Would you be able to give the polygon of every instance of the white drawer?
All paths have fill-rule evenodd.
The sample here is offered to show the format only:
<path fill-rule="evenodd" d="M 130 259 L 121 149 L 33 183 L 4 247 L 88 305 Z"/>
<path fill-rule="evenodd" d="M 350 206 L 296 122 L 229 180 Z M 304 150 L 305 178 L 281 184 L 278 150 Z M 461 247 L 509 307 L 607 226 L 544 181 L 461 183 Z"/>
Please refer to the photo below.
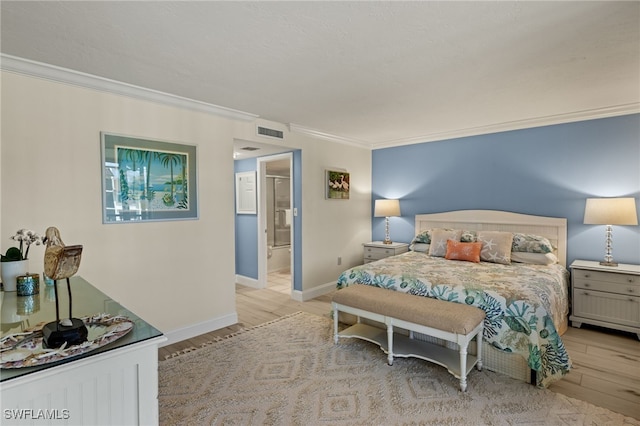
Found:
<path fill-rule="evenodd" d="M 617 324 L 635 327 L 640 327 L 640 297 L 628 296 L 589 290 L 580 289 L 576 289 L 573 298 L 573 316 L 580 318 L 590 319 Z"/>
<path fill-rule="evenodd" d="M 364 255 L 365 259 L 369 259 L 376 260 L 395 255 L 396 253 L 396 249 L 392 248 L 368 247 L 368 246 L 364 248 Z"/>
<path fill-rule="evenodd" d="M 574 327 L 579 327 L 584 323 L 625 331 L 636 333 L 640 340 L 640 265 L 632 264 L 621 264 L 617 267 L 608 267 L 600 265 L 598 261 L 575 260 L 571 266 L 572 312 L 570 319 Z"/>
<path fill-rule="evenodd" d="M 621 283 L 598 281 L 588 279 L 574 278 L 573 282 L 575 288 L 585 289 L 609 292 L 624 295 L 640 296 L 640 285 L 629 285 Z"/>
<path fill-rule="evenodd" d="M 611 273 L 607 272 L 578 269 L 573 269 L 574 278 L 592 281 L 599 281 L 624 284 L 635 284 L 640 286 L 640 276 L 636 275 L 612 272 Z"/>

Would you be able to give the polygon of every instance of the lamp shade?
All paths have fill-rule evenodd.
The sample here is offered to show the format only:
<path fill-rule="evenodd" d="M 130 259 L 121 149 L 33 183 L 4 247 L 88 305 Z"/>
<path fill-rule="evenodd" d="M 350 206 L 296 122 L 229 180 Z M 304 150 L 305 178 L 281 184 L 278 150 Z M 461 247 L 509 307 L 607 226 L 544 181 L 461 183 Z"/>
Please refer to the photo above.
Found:
<path fill-rule="evenodd" d="M 586 203 L 584 217 L 584 224 L 609 225 L 638 225 L 635 201 L 635 198 L 587 198 Z"/>
<path fill-rule="evenodd" d="M 395 199 L 378 199 L 380 200 L 375 200 L 374 217 L 389 217 L 400 216 L 400 209 L 399 200 Z"/>

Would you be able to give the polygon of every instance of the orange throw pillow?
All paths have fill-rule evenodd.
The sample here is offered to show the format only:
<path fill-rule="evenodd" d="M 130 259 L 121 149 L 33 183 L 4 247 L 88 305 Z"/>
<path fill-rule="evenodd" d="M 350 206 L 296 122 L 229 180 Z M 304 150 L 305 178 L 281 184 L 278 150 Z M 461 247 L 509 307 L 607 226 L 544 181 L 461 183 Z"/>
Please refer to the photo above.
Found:
<path fill-rule="evenodd" d="M 480 261 L 480 255 L 482 248 L 482 242 L 475 242 L 465 243 L 452 240 L 448 240 L 445 258 L 451 260 L 458 260 L 479 263 Z"/>

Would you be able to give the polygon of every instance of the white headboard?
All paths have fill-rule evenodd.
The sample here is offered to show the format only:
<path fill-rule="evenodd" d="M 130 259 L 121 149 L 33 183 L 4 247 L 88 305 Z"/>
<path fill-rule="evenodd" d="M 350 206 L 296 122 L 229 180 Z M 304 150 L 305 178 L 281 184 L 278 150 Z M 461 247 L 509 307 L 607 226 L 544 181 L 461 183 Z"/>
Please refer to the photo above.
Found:
<path fill-rule="evenodd" d="M 449 228 L 471 230 L 486 230 L 516 232 L 539 235 L 548 238 L 557 249 L 556 254 L 561 264 L 566 267 L 567 247 L 567 218 L 557 218 L 522 214 L 503 211 L 485 210 L 460 210 L 430 214 L 420 214 L 415 217 L 416 234 L 432 228 Z"/>

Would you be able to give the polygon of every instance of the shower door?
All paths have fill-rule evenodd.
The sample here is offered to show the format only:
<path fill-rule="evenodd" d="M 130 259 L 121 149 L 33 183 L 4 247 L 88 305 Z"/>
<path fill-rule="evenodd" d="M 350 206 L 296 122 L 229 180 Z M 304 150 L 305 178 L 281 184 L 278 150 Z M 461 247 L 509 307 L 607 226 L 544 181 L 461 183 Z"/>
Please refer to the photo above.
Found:
<path fill-rule="evenodd" d="M 268 177 L 267 194 L 267 208 L 268 212 L 267 217 L 267 230 L 268 244 L 274 247 L 285 246 L 290 245 L 291 235 L 291 226 L 292 222 L 290 192 L 290 182 L 289 178 L 283 177 Z"/>

